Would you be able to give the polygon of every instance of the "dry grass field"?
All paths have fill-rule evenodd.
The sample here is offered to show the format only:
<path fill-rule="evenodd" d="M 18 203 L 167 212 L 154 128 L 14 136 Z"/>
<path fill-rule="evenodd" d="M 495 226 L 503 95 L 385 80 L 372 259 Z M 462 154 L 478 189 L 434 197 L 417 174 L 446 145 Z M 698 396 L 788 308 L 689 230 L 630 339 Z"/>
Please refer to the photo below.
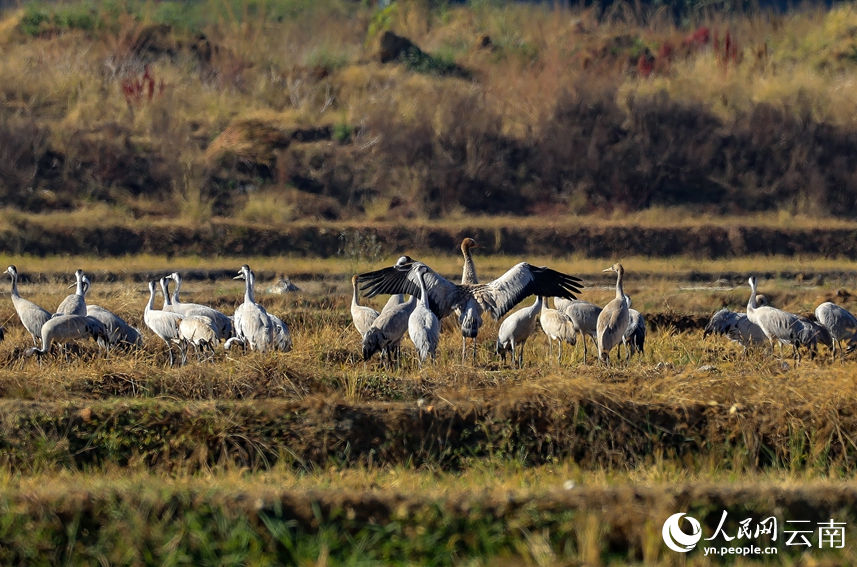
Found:
<path fill-rule="evenodd" d="M 270 564 L 435 563 L 567 565 L 627 564 L 708 565 L 724 560 L 694 552 L 685 560 L 664 547 L 659 528 L 668 515 L 685 510 L 713 531 L 724 509 L 733 521 L 773 513 L 792 519 L 854 521 L 857 391 L 854 381 L 857 358 L 831 363 L 824 347 L 815 360 L 781 361 L 765 349 L 743 350 L 722 337 L 703 338 L 699 322 L 724 305 L 740 311 L 749 293 L 743 274 L 771 272 L 760 288 L 778 307 L 808 314 L 820 300 L 831 299 L 853 310 L 854 269 L 848 262 L 771 258 L 699 263 L 684 260 L 628 259 L 627 291 L 650 322 L 645 354 L 613 368 L 581 363 L 581 350 L 568 347 L 561 363 L 551 358 L 542 332 L 527 346 L 523 370 L 502 365 L 492 352 L 498 324 L 490 320 L 481 331 L 477 364 L 460 362 L 461 336 L 450 328 L 443 333 L 437 364 L 418 371 L 407 339 L 400 368 L 360 359 L 360 340 L 350 321 L 348 275 L 388 262 L 258 258 L 249 262 L 262 276 L 256 299 L 290 326 L 295 350 L 267 355 L 218 350 L 213 361 L 168 367 L 163 344 L 146 329 L 140 351 L 100 353 L 93 343 L 40 362 L 20 356 L 32 342 L 19 323 L 6 293 L 0 307 L 6 338 L 0 346 L 0 507 L 3 511 L 0 552 L 4 564 Z M 183 300 L 210 304 L 230 314 L 242 299 L 242 282 L 230 279 L 240 259 L 146 258 L 6 258 L 32 280 L 20 284 L 21 295 L 51 310 L 67 293 L 72 270 L 82 266 L 94 279 L 89 299 L 141 327 L 146 294 L 144 279 L 173 269 L 227 271 L 213 279 L 185 279 Z M 612 295 L 612 279 L 601 273 L 603 261 L 541 258 L 547 264 L 584 277 L 583 299 L 604 305 Z M 777 558 L 741 559 L 736 563 L 850 564 L 854 549 L 848 539 L 845 549 L 799 554 L 781 544 Z M 481 255 L 476 262 L 483 280 L 499 275 L 511 260 Z M 285 271 L 303 291 L 291 295 L 266 293 L 277 274 Z M 450 277 L 460 271 L 460 259 L 445 256 L 424 259 Z M 688 275 L 741 273 L 737 281 L 703 282 Z"/>

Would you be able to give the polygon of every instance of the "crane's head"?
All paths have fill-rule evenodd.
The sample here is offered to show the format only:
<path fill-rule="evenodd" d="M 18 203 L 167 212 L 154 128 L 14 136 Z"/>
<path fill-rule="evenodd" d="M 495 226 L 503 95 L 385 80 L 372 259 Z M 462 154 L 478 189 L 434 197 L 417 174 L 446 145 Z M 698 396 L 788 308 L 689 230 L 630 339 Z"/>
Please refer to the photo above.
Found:
<path fill-rule="evenodd" d="M 9 265 L 5 272 L 6 273 L 13 277 L 17 277 L 18 271 L 17 273 L 17 269 L 15 265 Z"/>
<path fill-rule="evenodd" d="M 756 289 L 756 285 L 757 285 L 755 276 L 751 276 L 748 280 L 748 282 L 750 286 L 752 289 Z"/>
<path fill-rule="evenodd" d="M 174 272 L 165 277 L 168 279 L 170 279 L 177 283 L 181 282 L 181 277 L 179 273 L 178 272 Z"/>
<path fill-rule="evenodd" d="M 474 239 L 468 237 L 463 239 L 461 246 L 462 251 L 465 251 L 469 249 L 476 248 L 482 248 Z"/>
<path fill-rule="evenodd" d="M 354 287 L 358 286 L 357 285 L 358 280 L 359 276 L 355 274 L 356 275 L 353 275 L 351 279 L 352 285 Z"/>
<path fill-rule="evenodd" d="M 237 276 L 232 279 L 239 280 L 249 280 L 251 271 L 249 265 L 245 264 L 240 269 Z"/>
<path fill-rule="evenodd" d="M 82 278 L 82 294 L 85 296 L 89 290 L 91 286 L 91 282 L 89 278 L 85 275 Z"/>
<path fill-rule="evenodd" d="M 151 294 L 155 294 L 157 283 L 155 280 L 150 280 L 148 283 L 148 287 Z"/>
<path fill-rule="evenodd" d="M 603 270 L 601 271 L 604 272 L 612 272 L 621 274 L 624 273 L 624 269 L 622 265 L 620 263 L 616 263 L 610 267 Z"/>
<path fill-rule="evenodd" d="M 398 268 L 404 267 L 408 267 L 413 263 L 413 259 L 406 255 L 400 257 L 394 266 Z"/>

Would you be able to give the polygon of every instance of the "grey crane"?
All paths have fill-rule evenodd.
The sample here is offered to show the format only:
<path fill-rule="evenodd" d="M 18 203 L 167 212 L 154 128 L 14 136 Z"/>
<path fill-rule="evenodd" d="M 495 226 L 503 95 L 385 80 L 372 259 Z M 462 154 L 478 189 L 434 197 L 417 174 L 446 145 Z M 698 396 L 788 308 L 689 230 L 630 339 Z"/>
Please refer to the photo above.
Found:
<path fill-rule="evenodd" d="M 101 322 L 105 327 L 109 345 L 126 344 L 132 346 L 142 346 L 142 337 L 138 330 L 127 323 L 121 318 L 110 311 L 98 305 L 87 304 L 87 316 L 95 319 Z"/>
<path fill-rule="evenodd" d="M 831 302 L 823 302 L 815 310 L 815 316 L 818 322 L 824 326 L 829 332 L 832 338 L 833 344 L 833 358 L 835 359 L 837 349 L 839 351 L 840 361 L 844 359 L 842 344 L 843 340 L 848 343 L 849 347 L 857 341 L 857 317 L 844 308 Z"/>
<path fill-rule="evenodd" d="M 41 329 L 42 349 L 34 347 L 24 352 L 25 356 L 37 355 L 39 359 L 50 351 L 51 346 L 54 342 L 63 343 L 90 338 L 97 341 L 101 345 L 109 345 L 109 339 L 105 326 L 99 321 L 92 317 L 76 315 L 55 315 L 44 324 Z"/>
<path fill-rule="evenodd" d="M 555 304 L 559 310 L 561 310 L 571 319 L 575 332 L 580 335 L 580 341 L 583 346 L 583 363 L 585 366 L 587 353 L 586 342 L 586 336 L 590 337 L 597 351 L 598 346 L 597 339 L 597 320 L 603 308 L 588 302 L 579 300 L 566 300 L 559 298 L 554 298 Z"/>
<path fill-rule="evenodd" d="M 473 342 L 473 358 L 476 359 L 478 332 L 482 325 L 481 310 L 476 302 L 471 302 L 462 308 L 454 308 L 454 312 L 462 333 L 462 361 L 466 361 L 467 339 L 471 338 Z M 471 253 L 471 249 L 481 247 L 471 238 L 464 238 L 461 244 L 461 250 L 464 260 L 461 283 L 467 285 L 473 285 L 478 283 L 475 265 Z"/>
<path fill-rule="evenodd" d="M 241 343 L 253 350 L 257 350 L 261 352 L 266 352 L 275 348 L 274 325 L 265 308 L 255 302 L 254 291 L 255 277 L 249 266 L 245 264 L 241 268 L 238 274 L 234 279 L 245 279 L 245 293 L 244 302 L 235 309 L 234 322 L 235 336 L 227 341 L 226 349 L 235 343 Z"/>
<path fill-rule="evenodd" d="M 364 360 L 369 360 L 376 352 L 380 352 L 385 366 L 391 361 L 394 353 L 398 354 L 401 341 L 407 329 L 410 315 L 416 306 L 417 297 L 412 295 L 406 303 L 402 294 L 394 294 L 388 301 L 364 337 L 362 343 L 362 353 Z"/>
<path fill-rule="evenodd" d="M 488 283 L 468 284 L 454 284 L 428 268 L 423 276 L 428 295 L 429 307 L 440 320 L 446 317 L 456 308 L 460 309 L 461 315 L 462 332 L 475 337 L 481 320 L 471 316 L 487 311 L 496 321 L 526 297 L 534 295 L 568 297 L 574 297 L 581 287 L 579 279 L 545 267 L 538 267 L 522 262 L 513 267 L 500 277 Z M 403 293 L 415 295 L 420 293 L 415 272 L 416 267 L 423 264 L 403 255 L 393 266 L 360 275 L 361 288 L 369 298 L 382 293 L 396 294 Z"/>
<path fill-rule="evenodd" d="M 372 308 L 367 306 L 360 306 L 358 300 L 358 276 L 354 275 L 351 280 L 352 284 L 352 291 L 351 312 L 353 324 L 362 337 L 367 333 L 371 325 L 379 315 L 379 312 Z"/>
<path fill-rule="evenodd" d="M 797 316 L 770 306 L 758 306 L 756 299 L 756 278 L 752 276 L 748 279 L 751 289 L 751 293 L 747 308 L 747 318 L 760 327 L 769 341 L 772 349 L 775 339 L 780 343 L 780 357 L 782 361 L 782 344 L 789 344 L 793 346 L 795 359 L 799 359 L 800 355 L 796 342 L 796 331 L 800 330 L 801 324 Z"/>
<path fill-rule="evenodd" d="M 640 312 L 632 308 L 632 302 L 630 297 L 625 294 L 629 315 L 629 324 L 623 336 L 622 341 L 626 349 L 626 360 L 630 359 L 632 355 L 638 352 L 642 355 L 644 352 L 644 348 L 646 336 L 646 322 Z"/>
<path fill-rule="evenodd" d="M 274 327 L 273 336 L 274 334 L 274 349 L 284 352 L 288 352 L 292 350 L 293 345 L 292 340 L 288 326 L 278 317 L 269 313 L 267 313 Z"/>
<path fill-rule="evenodd" d="M 84 296 L 84 279 L 85 275 L 83 269 L 79 269 L 75 271 L 76 283 L 69 287 L 76 287 L 75 293 L 66 297 L 58 307 L 54 315 L 75 315 L 86 316 L 86 304 Z"/>
<path fill-rule="evenodd" d="M 554 339 L 559 342 L 557 362 L 561 361 L 563 347 L 563 343 L 567 343 L 573 346 L 576 344 L 576 334 L 574 326 L 571 320 L 563 311 L 549 308 L 547 302 L 543 301 L 542 308 L 539 317 L 540 325 L 543 331 L 547 335 L 549 342 L 549 355 L 552 356 L 552 347 Z"/>
<path fill-rule="evenodd" d="M 424 280 L 424 275 L 428 269 L 426 265 L 417 266 L 416 273 L 417 279 L 420 289 L 420 297 L 408 318 L 408 333 L 416 348 L 418 361 L 420 368 L 429 354 L 434 362 L 440 337 L 440 323 L 438 317 L 428 308 L 428 295 Z"/>
<path fill-rule="evenodd" d="M 725 335 L 733 342 L 740 344 L 746 353 L 748 348 L 753 345 L 760 345 L 767 341 L 767 337 L 759 326 L 749 320 L 745 313 L 733 312 L 725 307 L 714 314 L 704 329 L 703 338 L 713 334 Z"/>
<path fill-rule="evenodd" d="M 5 272 L 11 276 L 11 296 L 13 305 L 24 327 L 31 335 L 34 345 L 38 346 L 37 338 L 41 338 L 41 328 L 51 317 L 51 313 L 19 295 L 17 283 L 18 283 L 18 272 L 15 265 L 10 265 Z"/>
<path fill-rule="evenodd" d="M 524 349 L 526 342 L 535 330 L 536 324 L 543 305 L 543 296 L 539 295 L 531 306 L 522 308 L 508 316 L 502 323 L 498 332 L 498 337 L 496 349 L 496 353 L 501 356 L 505 365 L 506 353 L 511 352 L 513 360 L 517 368 L 522 368 Z"/>
<path fill-rule="evenodd" d="M 500 277 L 488 283 L 466 284 L 454 284 L 427 267 L 423 276 L 428 296 L 429 309 L 441 320 L 457 308 L 460 313 L 459 322 L 464 338 L 476 338 L 482 322 L 481 314 L 487 310 L 496 321 L 526 297 L 533 295 L 553 296 L 574 298 L 581 287 L 579 279 L 545 267 L 538 267 L 522 262 L 513 267 Z M 416 267 L 423 264 L 403 255 L 393 266 L 360 275 L 361 288 L 369 298 L 382 293 L 396 294 L 403 293 L 414 295 L 420 293 L 415 271 Z"/>
<path fill-rule="evenodd" d="M 816 356 L 819 344 L 823 344 L 830 350 L 832 354 L 835 353 L 834 348 L 834 341 L 832 336 L 828 329 L 821 324 L 806 317 L 798 317 L 798 324 L 793 328 L 792 335 L 793 341 L 798 348 L 802 346 L 808 349 L 813 360 Z"/>
<path fill-rule="evenodd" d="M 228 340 L 233 334 L 232 320 L 226 315 L 219 311 L 208 306 L 194 303 L 182 303 L 180 300 L 180 293 L 182 282 L 182 277 L 178 272 L 174 272 L 166 277 L 175 282 L 176 286 L 172 294 L 171 302 L 172 304 L 172 311 L 183 316 L 204 316 L 210 318 L 218 335 L 218 340 Z"/>
<path fill-rule="evenodd" d="M 197 357 L 197 361 L 200 361 L 200 352 L 204 353 L 207 351 L 214 355 L 215 345 L 219 343 L 219 339 L 214 323 L 209 317 L 197 315 L 182 318 L 178 327 L 178 336 L 174 341 L 179 343 L 182 351 L 182 363 L 187 363 L 187 352 L 191 344 L 193 346 Z"/>
<path fill-rule="evenodd" d="M 150 298 L 144 310 L 144 322 L 158 337 L 166 343 L 169 353 L 170 365 L 174 365 L 174 359 L 171 345 L 173 340 L 178 338 L 178 326 L 181 318 L 178 314 L 154 309 L 154 301 L 157 283 L 153 279 L 148 285 L 150 292 Z"/>
<path fill-rule="evenodd" d="M 629 309 L 624 295 L 623 286 L 624 269 L 621 264 L 617 263 L 602 271 L 607 272 L 613 272 L 617 274 L 616 297 L 604 307 L 598 317 L 596 328 L 599 357 L 605 364 L 609 365 L 609 354 L 612 349 L 621 343 L 629 322 Z"/>

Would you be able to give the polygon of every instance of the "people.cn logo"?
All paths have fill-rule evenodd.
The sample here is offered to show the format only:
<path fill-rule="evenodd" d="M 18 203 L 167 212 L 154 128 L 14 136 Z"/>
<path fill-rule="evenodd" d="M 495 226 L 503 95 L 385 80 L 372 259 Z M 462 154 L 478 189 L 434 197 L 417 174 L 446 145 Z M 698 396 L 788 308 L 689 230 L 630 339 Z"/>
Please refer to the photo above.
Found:
<path fill-rule="evenodd" d="M 689 516 L 684 519 L 691 524 L 692 534 L 686 534 L 679 526 L 679 522 L 686 513 L 676 513 L 668 518 L 663 525 L 662 535 L 666 545 L 671 549 L 677 552 L 685 553 L 693 549 L 702 536 L 700 523 L 695 519 Z"/>

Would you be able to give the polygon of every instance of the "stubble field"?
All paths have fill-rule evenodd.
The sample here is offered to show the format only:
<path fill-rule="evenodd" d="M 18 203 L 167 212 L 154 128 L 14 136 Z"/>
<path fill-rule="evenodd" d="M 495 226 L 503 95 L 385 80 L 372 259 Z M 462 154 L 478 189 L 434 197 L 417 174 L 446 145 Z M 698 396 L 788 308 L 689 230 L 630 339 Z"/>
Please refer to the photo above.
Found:
<path fill-rule="evenodd" d="M 747 355 L 723 337 L 703 337 L 700 325 L 722 305 L 741 311 L 749 293 L 745 275 L 768 274 L 759 287 L 778 307 L 807 314 L 828 298 L 850 309 L 857 267 L 847 262 L 753 258 L 720 262 L 626 259 L 627 291 L 649 322 L 646 353 L 614 368 L 582 363 L 580 346 L 566 349 L 561 363 L 550 357 L 543 332 L 527 345 L 523 370 L 503 366 L 493 353 L 498 323 L 487 322 L 480 335 L 477 365 L 460 363 L 461 335 L 445 325 L 437 364 L 418 371 L 406 339 L 401 367 L 386 369 L 376 360 L 361 361 L 359 336 L 350 323 L 350 274 L 394 261 L 279 259 L 250 260 L 260 278 L 256 299 L 290 326 L 295 350 L 265 355 L 218 350 L 213 362 L 168 367 L 163 342 L 144 329 L 144 347 L 136 352 L 112 351 L 106 358 L 91 342 L 65 358 L 25 359 L 20 355 L 32 342 L 17 319 L 7 292 L 0 306 L 7 339 L 0 345 L 0 452 L 2 456 L 0 554 L 3 564 L 319 564 L 364 563 L 575 564 L 626 563 L 703 565 L 719 561 L 698 550 L 685 557 L 666 549 L 660 532 L 665 518 L 679 511 L 697 517 L 711 535 L 726 509 L 728 534 L 746 517 L 851 522 L 854 518 L 857 394 L 854 358 L 831 364 L 827 350 L 796 365 L 758 348 Z M 242 282 L 230 278 L 245 259 L 10 259 L 30 281 L 20 282 L 21 295 L 51 310 L 67 295 L 73 269 L 83 267 L 94 281 L 88 303 L 102 304 L 141 329 L 147 279 L 177 269 L 187 274 L 182 299 L 211 305 L 230 314 L 242 299 Z M 541 262 L 584 278 L 583 299 L 602 305 L 611 299 L 613 283 L 596 260 L 544 258 Z M 798 553 L 779 535 L 779 554 L 760 559 L 780 564 L 851 564 L 854 547 Z M 484 255 L 476 259 L 481 279 L 494 278 L 518 259 Z M 297 294 L 268 294 L 277 274 L 285 271 L 302 290 Z M 453 277 L 461 270 L 457 258 L 425 257 L 441 273 Z M 386 297 L 368 302 L 379 309 Z"/>

